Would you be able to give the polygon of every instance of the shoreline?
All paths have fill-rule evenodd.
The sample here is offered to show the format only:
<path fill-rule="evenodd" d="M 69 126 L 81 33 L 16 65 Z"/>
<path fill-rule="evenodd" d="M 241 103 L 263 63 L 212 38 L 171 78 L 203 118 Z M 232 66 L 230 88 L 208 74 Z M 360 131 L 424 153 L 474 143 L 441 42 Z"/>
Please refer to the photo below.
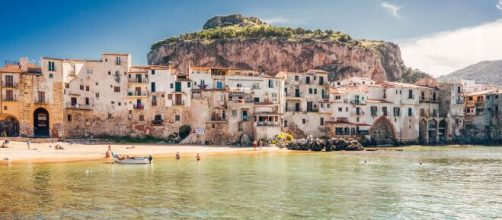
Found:
<path fill-rule="evenodd" d="M 10 141 L 7 148 L 0 148 L 0 164 L 40 163 L 76 162 L 81 161 L 96 161 L 100 160 L 112 162 L 112 158 L 104 158 L 108 148 L 108 144 L 90 144 L 63 142 L 53 143 L 31 143 L 29 150 L 26 142 Z M 119 154 L 124 154 L 138 156 L 151 155 L 155 158 L 161 158 L 174 157 L 178 151 L 182 157 L 194 156 L 198 153 L 202 156 L 206 155 L 225 154 L 247 154 L 267 152 L 276 152 L 280 151 L 287 152 L 287 150 L 276 147 L 263 147 L 256 150 L 252 147 L 217 146 L 209 145 L 180 145 L 158 144 L 111 144 L 112 152 Z M 55 144 L 59 144 L 65 149 L 59 150 L 55 149 Z"/>

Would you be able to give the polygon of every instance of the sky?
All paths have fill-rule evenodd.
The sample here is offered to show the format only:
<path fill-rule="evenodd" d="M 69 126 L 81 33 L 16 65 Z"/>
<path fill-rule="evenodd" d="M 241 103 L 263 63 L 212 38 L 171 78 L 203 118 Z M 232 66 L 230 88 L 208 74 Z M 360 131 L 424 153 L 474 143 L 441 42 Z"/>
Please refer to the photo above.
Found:
<path fill-rule="evenodd" d="M 484 60 L 502 59 L 502 0 L 337 0 L 256 0 L 252 1 L 238 0 L 185 0 L 181 1 L 159 0 L 79 0 L 67 1 L 47 0 L 43 1 L 17 0 L 0 0 L 0 20 L 2 24 L 0 31 L 0 62 L 17 60 L 24 55 L 37 62 L 42 57 L 86 59 L 96 59 L 104 52 L 116 52 L 131 53 L 135 65 L 147 64 L 146 56 L 152 43 L 176 35 L 200 30 L 205 21 L 213 16 L 239 13 L 248 16 L 255 16 L 274 25 L 315 29 L 332 29 L 345 32 L 357 39 L 376 39 L 399 43 L 405 64 L 413 68 L 417 68 L 436 76 L 447 74 L 453 71 Z"/>

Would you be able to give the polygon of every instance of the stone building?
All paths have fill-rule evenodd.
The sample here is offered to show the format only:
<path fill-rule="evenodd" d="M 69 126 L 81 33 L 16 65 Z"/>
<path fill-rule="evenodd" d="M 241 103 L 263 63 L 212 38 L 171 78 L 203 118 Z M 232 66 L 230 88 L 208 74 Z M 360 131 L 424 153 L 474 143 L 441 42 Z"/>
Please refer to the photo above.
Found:
<path fill-rule="evenodd" d="M 295 137 L 304 137 L 309 136 L 320 137 L 326 135 L 326 130 L 324 129 L 324 125 L 330 114 L 325 108 L 328 108 L 329 92 L 329 88 L 328 73 L 320 70 L 310 70 L 304 73 L 281 72 L 277 74 L 285 78 L 285 87 L 284 91 L 285 95 L 285 102 L 283 103 L 284 115 L 283 125 L 287 131 L 293 133 Z"/>
<path fill-rule="evenodd" d="M 133 66 L 130 54 L 106 53 L 96 60 L 42 58 L 40 67 L 30 63 L 26 59 L 0 68 L 1 89 L 0 130 L 2 136 L 11 136 L 67 138 L 121 136 L 143 137 L 147 135 L 162 138 L 176 136 L 182 126 L 189 125 L 192 130 L 185 143 L 231 144 L 240 143 L 249 144 L 250 140 L 270 139 L 281 132 L 290 132 L 297 138 L 309 136 L 350 137 L 355 138 L 366 137 L 375 144 L 410 143 L 438 143 L 452 141 L 465 134 L 481 138 L 500 138 L 501 134 L 499 115 L 501 102 L 497 89 L 466 94 L 461 83 L 424 84 L 418 85 L 372 80 L 368 78 L 356 77 L 328 83 L 328 73 L 320 70 L 310 70 L 304 73 L 280 72 L 273 76 L 251 70 L 215 67 L 190 67 L 187 73 L 178 72 L 167 66 Z M 463 95 L 466 99 L 464 109 Z M 476 85 L 474 90 L 482 87 Z"/>
<path fill-rule="evenodd" d="M 500 113 L 499 107 L 501 103 L 501 97 L 502 93 L 496 89 L 490 89 L 490 90 L 468 93 L 464 95 L 465 105 L 465 119 L 464 124 L 465 132 L 465 136 L 475 141 L 500 141 L 501 139 L 502 122 L 499 117 Z"/>

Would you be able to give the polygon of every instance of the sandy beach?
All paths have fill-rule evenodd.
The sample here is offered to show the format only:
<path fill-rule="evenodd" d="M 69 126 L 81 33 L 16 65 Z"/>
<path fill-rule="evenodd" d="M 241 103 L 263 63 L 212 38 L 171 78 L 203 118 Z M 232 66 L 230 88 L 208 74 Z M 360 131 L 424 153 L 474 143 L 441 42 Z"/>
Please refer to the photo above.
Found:
<path fill-rule="evenodd" d="M 3 163 L 31 163 L 54 162 L 82 161 L 87 160 L 104 160 L 107 149 L 107 144 L 89 144 L 61 142 L 55 143 L 31 143 L 29 150 L 26 142 L 11 141 L 7 146 L 9 148 L 0 148 L 0 160 Z M 281 149 L 274 147 L 264 147 L 255 151 L 252 147 L 211 146 L 189 145 L 174 145 L 152 144 L 111 144 L 114 153 L 132 155 L 151 155 L 155 157 L 174 157 L 177 151 L 183 156 L 193 156 L 198 153 L 201 155 L 216 154 L 243 153 L 253 153 L 267 151 L 281 151 Z M 58 150 L 54 148 L 57 143 L 65 149 L 63 150 Z"/>

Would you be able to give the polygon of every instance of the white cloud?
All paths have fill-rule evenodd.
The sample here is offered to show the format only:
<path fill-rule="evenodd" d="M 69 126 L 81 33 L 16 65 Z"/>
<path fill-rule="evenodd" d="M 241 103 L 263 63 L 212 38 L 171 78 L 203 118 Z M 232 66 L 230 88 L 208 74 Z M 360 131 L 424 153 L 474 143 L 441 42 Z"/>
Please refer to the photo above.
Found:
<path fill-rule="evenodd" d="M 401 7 L 398 6 L 390 3 L 384 2 L 380 4 L 382 5 L 381 6 L 394 16 L 394 17 L 399 18 L 400 18 L 400 15 L 398 13 L 401 8 Z"/>
<path fill-rule="evenodd" d="M 502 13 L 502 0 L 499 0 L 496 6 Z"/>
<path fill-rule="evenodd" d="M 269 17 L 271 18 L 266 18 L 260 19 L 263 21 L 267 23 L 268 24 L 284 24 L 289 22 L 291 21 L 287 18 L 283 17 Z"/>
<path fill-rule="evenodd" d="M 487 23 L 473 27 L 468 27 L 456 30 L 434 34 L 426 37 L 398 42 L 401 48 L 403 60 L 407 66 L 420 69 L 435 76 L 443 75 L 476 63 L 481 61 L 502 59 L 502 19 L 496 21 Z"/>

